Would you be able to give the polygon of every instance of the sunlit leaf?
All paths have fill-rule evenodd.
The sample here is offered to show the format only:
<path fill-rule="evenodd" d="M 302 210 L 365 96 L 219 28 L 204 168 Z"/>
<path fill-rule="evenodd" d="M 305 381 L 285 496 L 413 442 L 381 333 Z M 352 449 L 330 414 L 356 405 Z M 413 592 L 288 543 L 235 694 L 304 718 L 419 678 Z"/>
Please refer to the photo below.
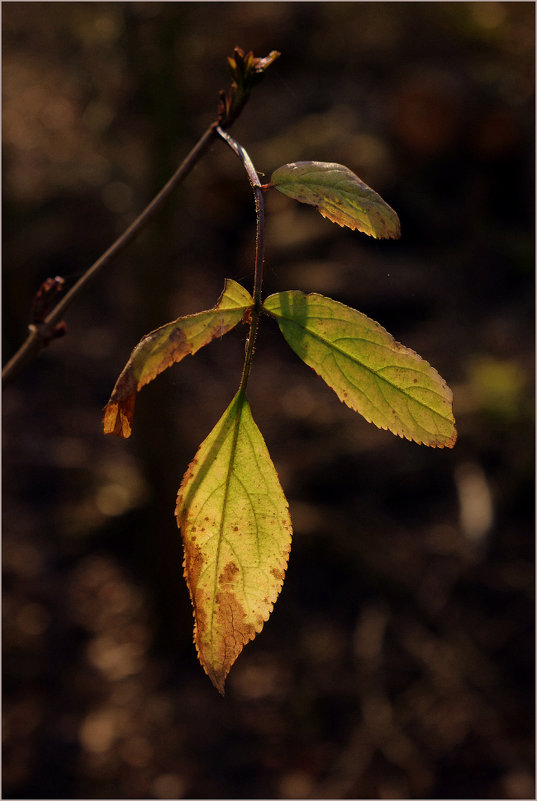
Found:
<path fill-rule="evenodd" d="M 199 448 L 183 479 L 177 498 L 176 516 L 184 542 L 184 572 L 194 609 L 195 624 L 194 639 L 201 664 L 216 688 L 223 693 L 226 676 L 245 644 L 259 633 L 270 614 L 282 586 L 290 548 L 292 531 L 287 503 L 263 438 L 253 419 L 244 393 L 239 391 L 215 427 Z"/>
<path fill-rule="evenodd" d="M 287 164 L 277 169 L 271 176 L 271 184 L 282 193 L 300 202 L 315 206 L 324 217 L 343 226 L 358 230 L 376 238 L 400 238 L 400 224 L 397 214 L 380 196 L 349 169 L 341 164 L 312 161 L 302 161 Z"/>
<path fill-rule="evenodd" d="M 452 410 L 452 392 L 434 368 L 413 351 L 396 342 L 390 334 L 376 322 L 356 310 L 318 294 L 305 294 L 299 291 L 288 291 L 272 295 L 264 303 L 263 308 L 275 318 L 285 339 L 302 360 L 316 371 L 336 393 L 343 402 L 380 428 L 387 429 L 399 436 L 424 444 L 437 447 L 452 447 L 457 437 Z"/>
<path fill-rule="evenodd" d="M 252 307 L 253 300 L 248 292 L 232 279 L 226 279 L 224 290 L 215 307 L 207 311 L 182 317 L 155 330 L 144 336 L 135 348 L 117 381 L 104 412 L 103 425 L 105 434 L 114 434 L 125 438 L 131 435 L 136 394 L 140 389 L 173 364 L 180 361 L 188 354 L 193 354 L 217 337 L 221 337 L 239 323 L 248 309 Z"/>

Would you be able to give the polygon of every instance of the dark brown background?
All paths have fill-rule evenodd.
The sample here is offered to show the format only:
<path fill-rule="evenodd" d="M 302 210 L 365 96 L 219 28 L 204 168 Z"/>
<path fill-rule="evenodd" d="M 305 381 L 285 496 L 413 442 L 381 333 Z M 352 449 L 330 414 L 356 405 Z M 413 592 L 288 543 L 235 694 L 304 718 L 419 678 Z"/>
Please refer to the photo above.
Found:
<path fill-rule="evenodd" d="M 248 397 L 289 499 L 296 528 L 284 591 L 265 630 L 240 656 L 221 699 L 195 661 L 189 598 L 181 575 L 181 546 L 173 515 L 176 490 L 190 459 L 235 393 L 241 370 L 244 330 L 236 330 L 160 377 L 139 398 L 133 438 L 125 442 L 102 436 L 100 413 L 131 350 L 143 333 L 178 316 L 213 306 L 228 275 L 250 287 L 254 242 L 253 204 L 247 180 L 235 156 L 218 142 L 149 228 L 67 313 L 68 332 L 4 390 L 4 797 L 67 798 L 267 798 L 519 798 L 533 796 L 533 613 L 534 7 L 533 3 L 3 3 L 4 354 L 7 359 L 24 339 L 33 295 L 46 276 L 63 275 L 70 286 L 148 202 L 213 118 L 218 90 L 227 86 L 226 58 L 237 44 L 262 56 L 274 48 L 282 52 L 233 130 L 265 175 L 287 161 L 314 159 L 344 163 L 380 192 L 401 216 L 403 235 L 399 242 L 378 242 L 336 226 L 282 196 L 267 196 L 266 293 L 291 288 L 322 292 L 365 312 L 432 363 L 453 388 L 459 440 L 453 451 L 426 449 L 379 431 L 348 410 L 293 354 L 268 319 L 260 332 Z"/>

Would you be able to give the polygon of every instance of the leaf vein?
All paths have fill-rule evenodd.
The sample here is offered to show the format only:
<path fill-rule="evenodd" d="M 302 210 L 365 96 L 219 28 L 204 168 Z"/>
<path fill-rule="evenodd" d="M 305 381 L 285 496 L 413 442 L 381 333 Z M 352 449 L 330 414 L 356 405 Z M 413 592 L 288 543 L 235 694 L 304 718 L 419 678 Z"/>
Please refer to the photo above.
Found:
<path fill-rule="evenodd" d="M 404 390 L 388 379 L 380 375 L 378 371 L 370 367 L 355 356 L 350 354 L 323 336 L 298 322 L 294 319 L 281 315 L 280 318 L 293 325 L 295 325 L 301 329 L 309 336 L 320 342 L 325 347 L 337 351 L 344 357 L 374 376 L 376 376 L 398 393 L 402 394 L 406 398 L 408 398 Z M 429 411 L 443 419 L 449 421 L 449 416 L 442 414 L 420 400 L 412 397 L 413 401 Z M 342 373 L 346 379 L 348 377 Z M 326 318 L 317 318 L 321 320 Z"/>

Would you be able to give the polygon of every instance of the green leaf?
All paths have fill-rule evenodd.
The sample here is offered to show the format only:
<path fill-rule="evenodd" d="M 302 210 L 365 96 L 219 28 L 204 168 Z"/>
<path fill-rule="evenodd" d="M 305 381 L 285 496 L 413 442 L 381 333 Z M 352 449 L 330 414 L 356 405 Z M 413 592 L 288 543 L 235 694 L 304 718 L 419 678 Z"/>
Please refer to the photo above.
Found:
<path fill-rule="evenodd" d="M 288 291 L 271 295 L 263 304 L 263 309 L 276 319 L 284 337 L 299 357 L 322 377 L 343 402 L 380 428 L 389 430 L 399 436 L 434 447 L 453 447 L 457 436 L 452 410 L 452 392 L 434 368 L 412 350 L 395 341 L 391 335 L 376 322 L 356 310 L 318 294 L 305 294 L 299 291 Z"/>
<path fill-rule="evenodd" d="M 183 479 L 177 498 L 176 515 L 184 543 L 184 572 L 194 610 L 194 638 L 200 663 L 216 688 L 223 694 L 226 676 L 245 644 L 259 633 L 270 614 L 282 586 L 290 549 L 292 530 L 287 503 L 263 438 L 253 419 L 243 391 L 239 391 L 215 427 L 199 448 Z"/>
<path fill-rule="evenodd" d="M 287 164 L 277 169 L 271 176 L 271 184 L 282 193 L 298 201 L 315 206 L 323 216 L 334 222 L 377 238 L 400 238 L 400 222 L 397 214 L 380 196 L 348 168 L 340 164 L 311 161 L 302 161 Z"/>
<path fill-rule="evenodd" d="M 207 311 L 181 317 L 145 335 L 132 352 L 128 361 L 117 381 L 104 412 L 103 425 L 105 434 L 113 434 L 126 438 L 131 435 L 136 393 L 144 386 L 173 364 L 182 360 L 186 355 L 195 353 L 214 339 L 222 336 L 238 324 L 253 305 L 253 299 L 243 287 L 231 279 L 226 279 L 224 289 L 215 307 Z"/>

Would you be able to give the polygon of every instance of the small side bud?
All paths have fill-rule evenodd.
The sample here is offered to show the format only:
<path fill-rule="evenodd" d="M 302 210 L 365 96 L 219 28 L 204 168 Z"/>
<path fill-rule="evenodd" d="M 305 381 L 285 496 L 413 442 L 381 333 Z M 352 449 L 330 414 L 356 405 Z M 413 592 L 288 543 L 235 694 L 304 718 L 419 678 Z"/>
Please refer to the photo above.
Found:
<path fill-rule="evenodd" d="M 62 277 L 57 276 L 53 278 L 48 278 L 44 281 L 34 297 L 32 308 L 32 322 L 37 325 L 43 321 L 52 308 L 58 295 L 63 289 L 65 282 Z"/>

